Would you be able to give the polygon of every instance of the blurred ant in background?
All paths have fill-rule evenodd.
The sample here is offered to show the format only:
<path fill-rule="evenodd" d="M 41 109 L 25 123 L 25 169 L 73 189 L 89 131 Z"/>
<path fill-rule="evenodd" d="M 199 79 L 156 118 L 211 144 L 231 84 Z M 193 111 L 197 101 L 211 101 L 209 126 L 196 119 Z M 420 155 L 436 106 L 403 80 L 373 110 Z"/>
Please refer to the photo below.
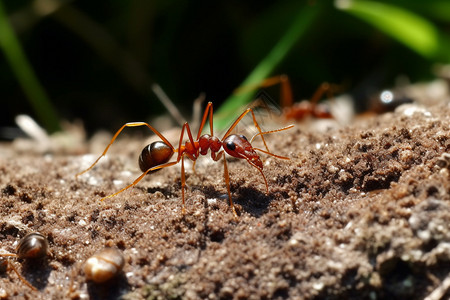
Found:
<path fill-rule="evenodd" d="M 257 88 L 265 88 L 280 84 L 280 104 L 283 110 L 282 113 L 285 119 L 290 120 L 302 121 L 307 118 L 310 117 L 318 119 L 329 119 L 334 118 L 330 110 L 329 105 L 322 103 L 318 103 L 325 93 L 330 100 L 334 94 L 342 89 L 341 87 L 335 84 L 331 84 L 326 82 L 322 83 L 315 92 L 310 100 L 305 100 L 294 103 L 294 99 L 292 89 L 288 75 L 280 75 L 264 79 L 262 82 L 242 87 L 235 90 L 236 93 L 245 92 Z"/>

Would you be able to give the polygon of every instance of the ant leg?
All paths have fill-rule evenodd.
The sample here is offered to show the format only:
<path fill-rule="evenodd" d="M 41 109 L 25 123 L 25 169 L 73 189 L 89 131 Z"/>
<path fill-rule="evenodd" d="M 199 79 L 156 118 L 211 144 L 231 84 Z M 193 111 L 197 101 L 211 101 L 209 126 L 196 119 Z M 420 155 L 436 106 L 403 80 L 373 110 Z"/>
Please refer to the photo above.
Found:
<path fill-rule="evenodd" d="M 289 78 L 288 76 L 283 74 L 278 76 L 267 78 L 260 82 L 259 83 L 251 84 L 235 89 L 234 93 L 237 94 L 242 93 L 249 92 L 258 88 L 262 88 L 269 87 L 279 84 L 281 85 L 280 90 L 281 107 L 288 107 L 292 106 L 294 102 L 292 89 Z"/>
<path fill-rule="evenodd" d="M 101 199 L 100 201 L 104 201 L 105 199 L 113 197 L 134 186 L 148 173 L 152 171 L 160 169 L 174 165 L 178 163 L 179 162 L 178 160 L 176 161 L 171 162 L 156 166 L 147 170 L 136 179 L 129 185 L 115 193 L 107 196 Z"/>
<path fill-rule="evenodd" d="M 208 117 L 208 111 L 209 113 L 210 132 L 212 137 L 213 135 L 213 106 L 212 102 L 208 102 L 207 107 L 206 107 L 203 115 L 202 120 L 200 124 L 198 133 L 197 137 L 197 141 L 200 137 L 200 136 L 205 124 L 206 124 L 206 120 Z"/>
<path fill-rule="evenodd" d="M 182 212 L 183 216 L 186 212 L 185 207 L 185 177 L 184 160 L 184 155 L 182 155 L 181 158 L 181 181 L 182 199 Z"/>
<path fill-rule="evenodd" d="M 196 170 L 195 172 L 195 168 L 196 160 L 193 161 L 192 170 L 195 175 L 197 175 Z"/>
<path fill-rule="evenodd" d="M 329 94 L 331 91 L 331 86 L 328 82 L 324 82 L 319 86 L 311 98 L 310 103 L 314 104 L 315 105 L 322 97 L 326 92 L 329 96 Z"/>
<path fill-rule="evenodd" d="M 231 134 L 231 132 L 244 117 L 250 112 L 251 112 L 254 124 L 254 125 L 257 129 L 259 133 L 256 135 L 261 135 L 264 145 L 268 152 L 270 152 L 267 145 L 263 135 L 263 133 L 257 121 L 254 113 L 252 108 L 247 108 L 235 121 L 230 127 L 223 137 L 222 140 L 223 140 Z"/>
<path fill-rule="evenodd" d="M 238 218 L 232 199 L 230 187 L 230 180 L 227 163 L 225 155 L 223 155 L 224 167 L 224 177 L 226 185 L 229 200 L 229 204 L 231 209 L 233 213 L 235 218 Z M 223 152 L 222 150 L 217 157 L 217 161 L 222 156 Z"/>
<path fill-rule="evenodd" d="M 238 218 L 232 199 L 230 187 L 230 180 L 227 163 L 226 160 L 226 155 L 225 157 L 224 152 L 222 149 L 216 156 L 216 152 L 212 152 L 211 155 L 213 160 L 216 161 L 220 160 L 223 155 L 224 167 L 224 178 L 226 185 L 228 196 L 229 201 L 229 205 L 236 219 L 237 218 Z"/>
<path fill-rule="evenodd" d="M 165 143 L 175 151 L 174 147 L 171 144 L 160 132 L 147 123 L 143 122 L 131 122 L 125 124 L 116 132 L 108 145 L 103 152 L 92 165 L 85 170 L 75 175 L 77 177 L 85 173 L 93 168 L 103 156 L 105 156 L 108 150 L 115 140 L 125 127 L 133 127 L 146 126 L 162 139 Z"/>
<path fill-rule="evenodd" d="M 281 75 L 280 78 L 281 89 L 280 93 L 281 103 L 281 107 L 290 107 L 292 106 L 294 102 L 292 88 L 289 79 L 290 78 L 286 75 Z"/>
<path fill-rule="evenodd" d="M 194 148 L 195 143 L 193 139 L 189 124 L 187 122 L 182 126 L 182 131 L 180 135 L 177 162 L 181 161 L 181 179 L 182 201 L 182 212 L 184 215 L 186 211 L 185 208 L 185 189 L 186 183 L 184 163 L 184 159 L 185 155 L 194 161 L 193 169 L 195 167 L 195 163 L 198 156 L 198 150 Z M 186 149 L 186 147 L 182 145 L 183 141 L 184 134 L 185 130 L 187 132 L 190 142 L 192 146 L 192 149 Z M 205 112 L 204 119 L 200 127 L 200 133 L 204 125 L 204 122 L 207 110 L 213 105 L 210 101 Z M 192 151 L 196 151 L 193 154 Z"/>
<path fill-rule="evenodd" d="M 197 149 L 195 149 L 195 144 L 190 128 L 189 124 L 187 122 L 183 125 L 182 130 L 180 135 L 178 153 L 177 161 L 180 161 L 181 157 L 185 152 L 191 159 L 195 160 L 198 156 Z M 189 140 L 193 148 L 191 149 L 186 149 L 186 148 L 183 144 L 184 131 L 186 131 L 188 135 Z M 196 151 L 193 153 L 191 152 Z"/>
<path fill-rule="evenodd" d="M 314 94 L 310 101 L 312 109 L 311 114 L 316 118 L 320 118 L 324 119 L 329 118 L 333 118 L 333 116 L 328 106 L 324 104 L 318 104 L 318 102 L 326 92 L 328 99 L 331 99 L 334 95 L 334 94 L 338 89 L 336 85 L 334 84 L 330 84 L 326 82 L 323 82 L 318 88 Z"/>
<path fill-rule="evenodd" d="M 204 93 L 200 93 L 200 95 L 194 100 L 192 118 L 191 127 L 192 127 L 194 131 L 199 129 L 200 127 L 200 118 L 202 107 L 202 105 L 206 97 Z"/>

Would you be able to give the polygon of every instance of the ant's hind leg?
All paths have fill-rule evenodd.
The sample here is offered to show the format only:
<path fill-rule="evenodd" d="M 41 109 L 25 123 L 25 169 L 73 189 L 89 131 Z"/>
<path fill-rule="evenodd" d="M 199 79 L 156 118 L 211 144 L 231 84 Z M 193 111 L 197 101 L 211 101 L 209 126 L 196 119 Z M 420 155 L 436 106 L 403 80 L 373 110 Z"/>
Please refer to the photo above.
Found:
<path fill-rule="evenodd" d="M 113 197 L 136 185 L 136 184 L 150 172 L 164 168 L 174 165 L 178 163 L 178 161 L 172 161 L 174 162 L 170 162 L 160 165 L 156 166 L 147 170 L 144 172 L 130 184 L 122 189 L 115 193 L 102 198 L 100 201 L 104 201 L 105 199 Z"/>
<path fill-rule="evenodd" d="M 243 86 L 240 87 L 234 90 L 234 94 L 246 93 L 259 88 L 265 88 L 269 87 L 280 84 L 280 91 L 281 107 L 288 107 L 292 106 L 293 102 L 294 102 L 292 89 L 288 75 L 282 75 L 274 76 L 263 80 L 259 82 Z"/>
<path fill-rule="evenodd" d="M 135 127 L 146 126 L 162 139 L 167 145 L 173 149 L 174 149 L 170 142 L 158 131 L 152 127 L 152 126 L 147 123 L 143 122 L 131 122 L 123 125 L 114 135 L 110 142 L 107 146 L 103 152 L 96 160 L 92 165 L 83 171 L 75 175 L 77 177 L 85 173 L 93 168 L 103 156 L 105 156 L 107 152 L 110 147 L 114 142 L 118 136 L 123 130 L 124 128 L 129 127 Z"/>

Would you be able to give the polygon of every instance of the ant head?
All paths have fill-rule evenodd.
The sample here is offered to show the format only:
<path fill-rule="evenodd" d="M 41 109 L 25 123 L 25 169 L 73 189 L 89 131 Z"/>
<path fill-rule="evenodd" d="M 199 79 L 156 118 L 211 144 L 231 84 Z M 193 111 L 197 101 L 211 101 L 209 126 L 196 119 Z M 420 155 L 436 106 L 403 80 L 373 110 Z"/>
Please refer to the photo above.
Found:
<path fill-rule="evenodd" d="M 263 167 L 261 159 L 245 136 L 241 135 L 232 134 L 225 138 L 222 143 L 222 146 L 227 153 L 231 156 L 238 158 L 245 159 L 251 164 L 257 168 L 262 169 Z"/>

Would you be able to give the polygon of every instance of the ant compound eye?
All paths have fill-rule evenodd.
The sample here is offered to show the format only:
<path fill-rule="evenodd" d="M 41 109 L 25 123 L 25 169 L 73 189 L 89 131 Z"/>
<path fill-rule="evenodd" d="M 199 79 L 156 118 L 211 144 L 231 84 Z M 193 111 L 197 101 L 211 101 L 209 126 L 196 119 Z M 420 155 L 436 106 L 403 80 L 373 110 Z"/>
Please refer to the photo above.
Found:
<path fill-rule="evenodd" d="M 236 146 L 234 142 L 227 142 L 226 145 L 229 150 L 234 151 L 236 148 Z"/>
<path fill-rule="evenodd" d="M 247 141 L 249 140 L 245 137 L 247 136 L 241 135 L 240 135 L 241 138 Z"/>

